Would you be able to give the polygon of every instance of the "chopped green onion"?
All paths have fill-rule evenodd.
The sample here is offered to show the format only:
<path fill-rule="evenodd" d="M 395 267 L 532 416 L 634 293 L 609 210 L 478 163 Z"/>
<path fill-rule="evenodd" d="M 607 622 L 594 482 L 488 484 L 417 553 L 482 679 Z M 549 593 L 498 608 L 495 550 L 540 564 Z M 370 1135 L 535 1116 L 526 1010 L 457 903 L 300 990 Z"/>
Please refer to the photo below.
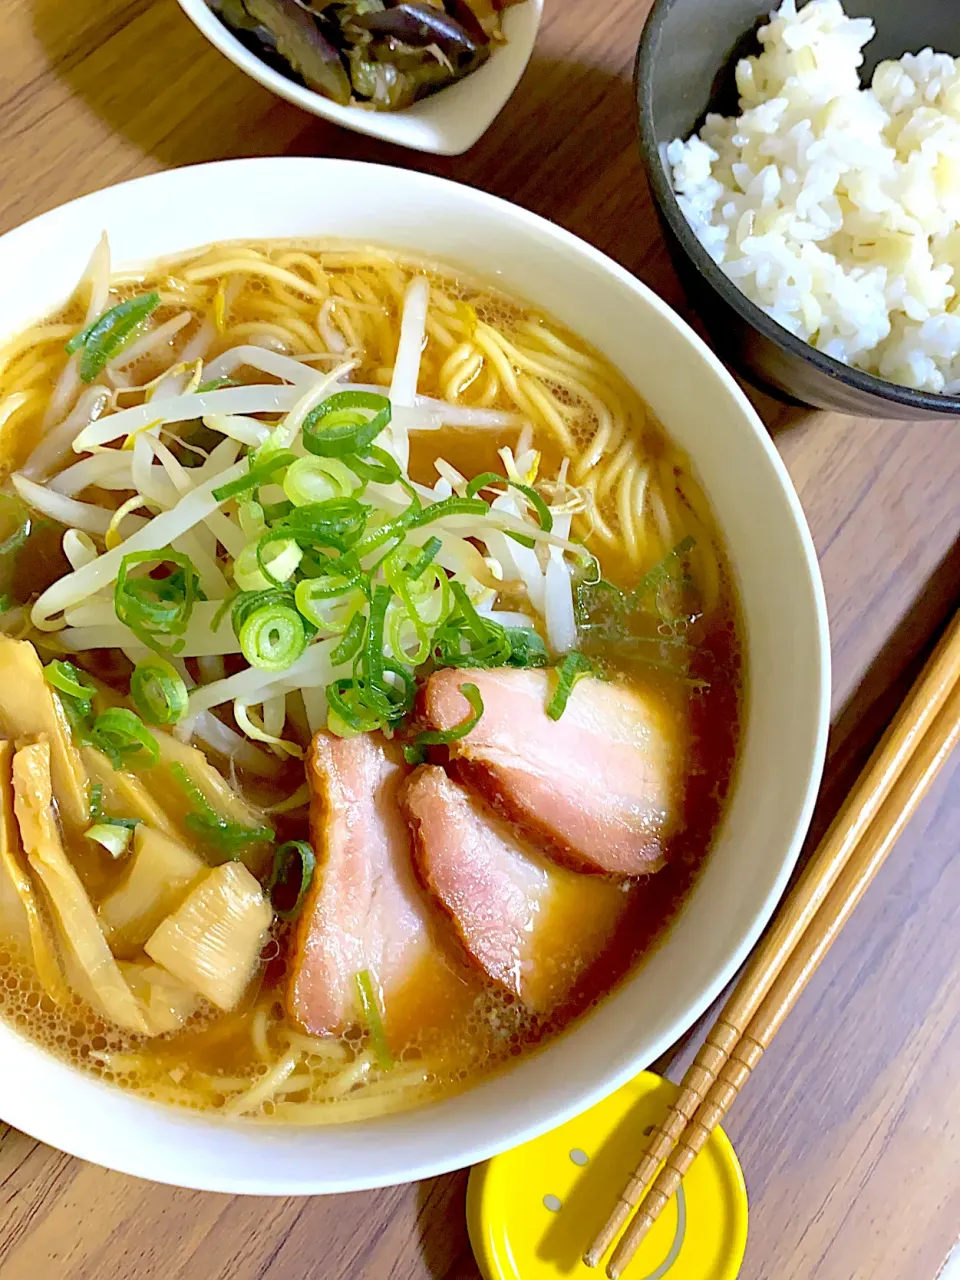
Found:
<path fill-rule="evenodd" d="M 226 376 L 220 376 L 203 382 L 196 387 L 196 394 L 202 394 L 214 390 L 229 387 L 233 387 L 241 385 L 237 380 Z"/>
<path fill-rule="evenodd" d="M 505 665 L 511 657 L 512 647 L 505 628 L 499 624 L 478 614 L 461 583 L 453 579 L 449 584 L 459 611 L 436 632 L 432 643 L 443 665 L 457 667 L 491 668 Z M 465 652 L 462 646 L 464 641 L 470 646 Z"/>
<path fill-rule="evenodd" d="M 90 787 L 89 802 L 89 814 L 91 822 L 95 822 L 102 816 L 103 812 L 102 806 L 103 800 L 103 785 L 99 783 L 95 783 Z"/>
<path fill-rule="evenodd" d="M 581 559 L 578 564 L 576 574 L 576 585 L 586 587 L 599 584 L 602 579 L 601 565 L 598 558 L 591 553 L 588 559 Z"/>
<path fill-rule="evenodd" d="M 267 523 L 272 523 L 285 517 L 292 511 L 294 504 L 287 500 L 282 500 L 275 503 L 267 504 L 262 504 L 262 509 Z"/>
<path fill-rule="evenodd" d="M 332 651 L 330 657 L 331 665 L 335 667 L 347 662 L 359 652 L 363 644 L 366 625 L 366 616 L 360 612 L 356 612 L 351 619 L 341 640 Z"/>
<path fill-rule="evenodd" d="M 304 580 L 297 584 L 298 606 L 309 617 L 308 612 L 301 606 L 301 599 L 306 602 L 338 597 L 353 589 L 367 592 L 366 576 L 354 558 L 350 554 L 337 557 L 307 557 L 302 566 L 305 576 Z"/>
<path fill-rule="evenodd" d="M 293 607 L 293 597 L 290 589 L 268 589 L 260 591 L 241 592 L 233 599 L 231 609 L 231 622 L 235 635 L 239 636 L 240 630 L 247 618 L 258 609 L 267 605 L 279 604 L 288 607 Z"/>
<path fill-rule="evenodd" d="M 196 599 L 201 599 L 198 574 L 189 556 L 169 548 L 131 553 L 123 557 L 114 588 L 114 607 L 118 620 L 130 628 L 141 642 L 161 654 L 177 653 L 184 646 L 179 638 L 187 628 Z M 150 574 L 132 577 L 131 570 L 149 564 L 174 566 L 166 577 L 157 578 Z M 172 637 L 165 643 L 160 637 Z"/>
<path fill-rule="evenodd" d="M 137 826 L 141 824 L 142 819 L 136 818 L 126 818 L 104 815 L 101 820 L 110 825 L 124 828 L 133 831 Z"/>
<path fill-rule="evenodd" d="M 130 695 L 141 717 L 150 724 L 161 725 L 173 724 L 180 720 L 187 710 L 188 702 L 188 692 L 184 681 L 173 665 L 161 657 L 148 657 L 138 662 L 130 678 Z"/>
<path fill-rule="evenodd" d="M 286 535 L 284 529 L 276 529 L 266 532 L 256 545 L 255 551 L 259 569 L 269 584 L 276 587 L 281 587 L 291 578 L 298 568 L 303 558 L 303 551 L 296 540 Z M 273 554 L 267 555 L 268 550 Z"/>
<path fill-rule="evenodd" d="M 92 382 L 101 372 L 109 360 L 119 353 L 125 347 L 139 327 L 161 302 L 159 292 L 152 292 L 124 301 L 109 309 L 69 340 L 65 349 L 69 355 L 83 347 L 79 368 L 80 377 L 83 382 Z"/>
<path fill-rule="evenodd" d="M 344 552 L 351 550 L 362 536 L 372 508 L 352 498 L 341 498 L 312 503 L 297 507 L 274 527 L 295 539 L 302 548 L 331 548 Z"/>
<path fill-rule="evenodd" d="M 466 491 L 467 498 L 472 498 L 482 489 L 498 483 L 516 489 L 529 501 L 536 513 L 543 532 L 551 532 L 553 527 L 553 517 L 545 501 L 531 486 L 511 480 L 495 472 L 486 472 L 474 478 L 469 484 Z"/>
<path fill-rule="evenodd" d="M 148 766 L 155 766 L 159 760 L 159 747 L 154 737 L 135 713 L 126 708 L 114 707 L 102 712 L 93 723 L 89 740 L 108 757 L 116 768 L 123 768 L 132 762 L 140 763 L 141 753 L 145 758 Z"/>
<path fill-rule="evenodd" d="M 592 663 L 581 653 L 575 650 L 567 653 L 557 670 L 558 680 L 557 686 L 546 708 L 547 715 L 557 721 L 564 713 L 571 693 L 578 678 L 592 671 Z"/>
<path fill-rule="evenodd" d="M 250 539 L 260 538 L 267 530 L 267 522 L 262 505 L 258 502 L 251 500 L 238 503 L 237 513 L 241 529 L 245 536 Z"/>
<path fill-rule="evenodd" d="M 365 451 L 373 441 L 390 423 L 392 414 L 390 402 L 386 397 L 364 391 L 344 391 L 330 396 L 308 414 L 303 423 L 302 436 L 304 445 L 311 454 L 328 457 L 341 457 Z"/>
<path fill-rule="evenodd" d="M 296 455 L 288 450 L 279 450 L 260 460 L 255 461 L 255 455 L 249 455 L 248 473 L 212 491 L 213 498 L 219 503 L 256 489 L 266 484 L 276 472 L 288 466 L 295 461 Z"/>
<path fill-rule="evenodd" d="M 244 845 L 271 841 L 274 837 L 274 831 L 268 826 L 250 827 L 227 819 L 217 812 L 180 762 L 171 764 L 171 773 L 193 804 L 195 809 L 185 817 L 186 825 L 212 847 L 223 853 L 229 858 L 233 858 Z"/>
<path fill-rule="evenodd" d="M 455 515 L 486 515 L 489 511 L 489 504 L 478 498 L 464 498 L 453 496 L 429 505 L 414 514 L 409 523 L 409 527 L 421 527 L 442 518 Z"/>
<path fill-rule="evenodd" d="M 241 625 L 238 636 L 242 651 L 250 664 L 266 671 L 282 671 L 292 665 L 303 653 L 307 645 L 307 636 L 301 616 L 296 610 L 288 605 L 275 604 L 263 605 L 248 615 Z"/>
<path fill-rule="evenodd" d="M 399 516 L 393 519 L 385 521 L 368 532 L 361 542 L 357 543 L 353 549 L 357 557 L 361 560 L 393 539 L 402 540 L 410 526 L 413 518 L 416 513 L 416 509 L 411 507 Z M 375 569 L 378 565 L 372 568 L 371 573 Z"/>
<path fill-rule="evenodd" d="M 396 656 L 401 657 L 413 666 L 419 666 L 430 655 L 430 638 L 427 627 L 418 607 L 418 601 L 424 601 L 431 593 L 430 581 L 422 581 L 419 586 L 411 577 L 408 566 L 410 552 L 402 546 L 387 556 L 383 563 L 384 576 L 403 605 L 403 612 L 395 611 L 388 625 L 388 636 L 391 648 Z M 412 652 L 405 646 L 403 638 L 403 625 L 408 621 L 416 634 L 417 646 Z M 445 581 L 441 594 L 440 613 L 435 620 L 435 624 L 441 622 L 449 611 L 448 592 Z"/>
<path fill-rule="evenodd" d="M 423 546 L 419 554 L 409 567 L 409 578 L 414 581 L 418 580 L 433 561 L 442 547 L 441 539 L 432 535 Z"/>
<path fill-rule="evenodd" d="M 99 823 L 132 831 L 141 823 L 141 819 L 133 818 L 123 818 L 106 815 L 103 810 L 103 786 L 99 783 L 91 785 L 89 801 L 89 814 L 91 822 L 95 825 Z"/>
<path fill-rule="evenodd" d="M 299 914 L 312 881 L 316 865 L 316 858 L 312 846 L 305 841 L 291 840 L 282 844 L 275 850 L 272 868 L 265 887 L 266 894 L 270 898 L 276 913 L 281 919 L 291 920 Z"/>
<path fill-rule="evenodd" d="M 81 745 L 89 741 L 89 734 L 93 720 L 93 701 L 96 691 L 72 663 L 54 658 L 44 669 L 44 675 L 47 682 L 56 690 L 60 705 L 69 723 L 74 740 Z"/>
<path fill-rule="evenodd" d="M 394 1065 L 394 1059 L 386 1037 L 380 1007 L 369 969 L 365 969 L 356 975 L 356 980 L 361 1009 L 365 1019 L 375 1057 L 381 1070 L 390 1070 Z"/>
<path fill-rule="evenodd" d="M 389 586 L 379 585 L 374 588 L 370 606 L 366 638 L 360 657 L 360 665 L 362 670 L 364 699 L 370 709 L 390 723 L 400 719 L 406 714 L 412 704 L 412 694 L 408 700 L 398 698 L 398 689 L 386 680 L 386 672 L 391 671 L 412 683 L 412 677 L 397 664 L 387 663 L 384 654 L 384 636 L 386 613 L 393 592 Z"/>
<path fill-rule="evenodd" d="M 224 599 L 216 611 L 211 623 L 211 631 L 216 632 L 219 628 L 227 612 L 233 609 L 239 598 L 242 592 L 236 591 Z"/>
<path fill-rule="evenodd" d="M 229 859 L 236 859 L 245 845 L 273 841 L 274 831 L 269 826 L 248 827 L 215 814 L 211 816 L 190 812 L 185 819 L 187 827 L 213 848 L 221 852 Z"/>
<path fill-rule="evenodd" d="M 126 826 L 108 821 L 104 821 L 91 826 L 85 833 L 86 838 L 101 844 L 115 859 L 120 857 L 126 852 L 130 842 L 132 831 Z"/>
<path fill-rule="evenodd" d="M 363 457 L 354 455 L 345 457 L 345 464 L 361 481 L 385 484 L 391 484 L 400 479 L 402 472 L 399 464 L 393 456 L 376 446 L 370 446 Z"/>
<path fill-rule="evenodd" d="M 29 537 L 33 527 L 33 521 L 29 510 L 19 498 L 12 494 L 0 493 L 0 506 L 5 507 L 3 522 L 5 527 L 13 526 L 12 531 L 0 543 L 0 559 L 12 555 L 21 549 Z"/>
<path fill-rule="evenodd" d="M 381 728 L 381 721 L 366 705 L 362 700 L 361 691 L 354 678 L 344 677 L 333 682 L 325 688 L 329 706 L 328 725 L 329 730 L 341 737 L 347 737 Z"/>
<path fill-rule="evenodd" d="M 364 606 L 367 600 L 365 580 L 359 570 L 354 574 L 350 565 L 341 560 L 330 560 L 330 571 L 320 576 L 305 579 L 297 584 L 294 597 L 297 609 L 310 624 L 319 629 L 338 631 L 345 630 L 353 611 Z M 343 566 L 344 572 L 338 572 L 338 566 Z"/>
<path fill-rule="evenodd" d="M 267 590 L 271 587 L 269 582 L 264 576 L 260 569 L 257 552 L 257 543 L 249 543 L 241 551 L 233 562 L 232 569 L 233 578 L 236 585 L 242 592 L 250 592 Z"/>
<path fill-rule="evenodd" d="M 478 687 L 472 683 L 466 683 L 460 686 L 460 692 L 469 703 L 472 709 L 472 714 L 467 716 L 463 721 L 447 730 L 432 730 L 419 733 L 413 742 L 416 747 L 425 747 L 433 745 L 445 745 L 464 738 L 476 727 L 484 712 L 484 704 Z"/>
<path fill-rule="evenodd" d="M 268 590 L 272 587 L 283 588 L 300 566 L 304 553 L 297 541 L 289 536 L 285 529 L 275 528 L 266 531 L 263 535 L 243 548 L 233 564 L 233 575 L 236 585 L 244 592 Z"/>
<path fill-rule="evenodd" d="M 536 549 L 536 539 L 519 533 L 513 530 L 508 530 L 503 530 L 504 536 L 529 549 Z"/>
<path fill-rule="evenodd" d="M 77 668 L 70 662 L 54 659 L 44 669 L 44 675 L 47 682 L 60 693 L 80 702 L 90 705 L 96 692 L 95 688 L 84 680 Z"/>
<path fill-rule="evenodd" d="M 395 656 L 414 668 L 426 661 L 430 653 L 430 634 L 419 613 L 405 585 L 401 583 L 399 595 L 403 607 L 393 606 L 388 610 L 385 634 L 390 649 Z"/>
<path fill-rule="evenodd" d="M 311 456 L 299 458 L 291 465 L 283 480 L 283 489 L 293 506 L 301 506 L 333 499 L 349 497 L 358 487 L 357 478 L 352 469 L 336 458 Z"/>
<path fill-rule="evenodd" d="M 356 612 L 364 610 L 368 602 L 365 592 L 356 586 L 332 596 L 324 590 L 318 594 L 316 589 L 321 585 L 316 579 L 298 583 L 296 591 L 297 608 L 310 626 L 323 633 L 338 634 L 345 632 Z"/>
<path fill-rule="evenodd" d="M 549 661 L 545 642 L 534 629 L 509 627 L 505 628 L 511 651 L 506 665 L 519 668 L 539 668 L 546 667 Z"/>

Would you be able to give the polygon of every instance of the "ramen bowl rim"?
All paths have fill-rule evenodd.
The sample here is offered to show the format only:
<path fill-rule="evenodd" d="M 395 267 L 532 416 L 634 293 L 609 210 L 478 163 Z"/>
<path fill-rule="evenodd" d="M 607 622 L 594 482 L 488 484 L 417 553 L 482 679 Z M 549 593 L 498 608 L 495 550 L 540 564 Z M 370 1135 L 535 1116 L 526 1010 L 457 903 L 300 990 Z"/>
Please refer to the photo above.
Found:
<path fill-rule="evenodd" d="M 234 1193 L 291 1195 L 351 1191 L 422 1179 L 475 1163 L 558 1125 L 610 1093 L 658 1057 L 692 1025 L 734 976 L 772 913 L 797 859 L 816 796 L 825 753 L 830 701 L 830 651 L 826 608 L 815 548 L 788 473 L 759 418 L 737 383 L 693 330 L 656 295 L 616 263 L 571 233 L 497 197 L 429 175 L 399 169 L 392 173 L 396 203 L 370 217 L 393 220 L 394 248 L 408 235 L 428 241 L 439 209 L 451 240 L 485 229 L 496 236 L 499 270 L 511 256 L 536 252 L 557 265 L 551 287 L 576 298 L 573 280 L 586 281 L 651 326 L 688 364 L 687 382 L 706 378 L 713 401 L 729 408 L 728 438 L 714 442 L 766 477 L 767 499 L 783 513 L 764 532 L 764 557 L 775 544 L 791 548 L 797 580 L 784 587 L 806 629 L 805 674 L 797 698 L 799 724 L 783 725 L 783 737 L 803 735 L 797 778 L 765 777 L 772 805 L 790 801 L 781 847 L 758 851 L 769 863 L 769 888 L 737 918 L 736 936 L 696 988 L 696 996 L 662 1017 L 652 1030 L 628 1027 L 629 1046 L 575 1087 L 555 1083 L 587 1043 L 591 1028 L 611 1028 L 601 1008 L 513 1068 L 453 1098 L 387 1119 L 322 1128 L 227 1122 L 143 1101 L 59 1062 L 7 1026 L 0 1026 L 0 1113 L 5 1121 L 70 1153 L 130 1174 L 186 1187 Z M 270 226 L 270 238 L 304 238 L 304 231 L 275 232 L 276 221 L 302 216 L 323 237 L 323 192 L 332 186 L 344 195 L 375 190 L 389 171 L 361 162 L 308 158 L 225 161 L 149 175 L 82 197 L 0 237 L 0 270 L 11 283 L 6 302 L 0 299 L 0 336 L 26 326 L 38 311 L 20 295 L 41 257 L 50 279 L 67 262 L 83 265 L 93 227 L 157 242 L 152 258 L 168 256 L 169 218 L 202 219 L 211 232 L 194 244 L 239 238 L 229 228 L 244 225 L 247 239 L 257 239 L 256 225 Z M 122 219 L 132 207 L 149 209 L 158 229 L 128 228 Z M 639 999 L 643 970 L 628 979 L 611 1000 Z M 512 1121 L 503 1119 L 503 1080 L 518 1081 Z M 304 1158 L 304 1169 L 293 1175 L 281 1157 L 285 1150 Z M 435 215 L 421 233 L 416 212 L 432 204 Z M 258 192 L 239 211 L 230 201 L 242 191 Z M 389 246 L 390 231 L 367 237 Z M 748 651 L 752 644 L 750 611 L 745 616 Z M 351 1171 L 337 1153 L 351 1152 Z M 784 657 L 783 676 L 790 679 L 791 663 Z M 3 327 L 13 307 L 17 323 Z M 716 941 L 703 937 L 705 956 Z"/>

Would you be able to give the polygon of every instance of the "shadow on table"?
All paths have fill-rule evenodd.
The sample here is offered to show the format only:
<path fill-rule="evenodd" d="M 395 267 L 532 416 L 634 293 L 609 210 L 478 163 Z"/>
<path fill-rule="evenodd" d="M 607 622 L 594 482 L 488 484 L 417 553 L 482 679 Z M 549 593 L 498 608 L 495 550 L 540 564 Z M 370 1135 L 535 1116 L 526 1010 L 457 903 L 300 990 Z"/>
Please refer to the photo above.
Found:
<path fill-rule="evenodd" d="M 417 1222 L 421 1258 L 424 1270 L 434 1280 L 483 1280 L 471 1250 L 466 1224 L 466 1194 L 469 1169 L 456 1172 L 422 1182 L 417 1189 Z"/>
<path fill-rule="evenodd" d="M 480 186 L 590 235 L 589 192 L 607 188 L 612 160 L 628 145 L 631 159 L 626 185 L 635 191 L 619 190 L 618 209 L 625 210 L 638 191 L 649 208 L 634 144 L 634 103 L 631 82 L 598 67 L 535 56 L 513 97 L 483 139 L 466 156 L 447 158 L 422 155 L 347 132 L 278 99 L 235 68 L 205 40 L 171 0 L 159 6 L 150 0 L 74 0 L 66 23 L 61 0 L 32 0 L 34 30 L 54 73 L 67 83 L 78 99 L 143 152 L 169 167 L 257 153 L 344 156 L 419 169 Z"/>
<path fill-rule="evenodd" d="M 873 659 L 854 691 L 832 719 L 824 779 L 805 844 L 784 896 L 789 893 L 853 787 L 868 758 L 897 711 L 954 614 L 960 607 L 960 540 L 954 544 L 928 577 L 926 585 Z M 679 1081 L 736 981 L 736 976 L 697 1023 L 650 1068 Z"/>
<path fill-rule="evenodd" d="M 687 306 L 661 237 L 636 145 L 634 90 L 628 73 L 616 74 L 602 67 L 535 55 L 513 96 L 483 138 L 462 157 L 437 157 L 413 152 L 355 134 L 315 118 L 271 94 L 234 67 L 206 41 L 171 0 L 74 0 L 67 23 L 61 0 L 32 0 L 34 29 L 54 73 L 67 84 L 75 97 L 144 155 L 169 167 L 256 155 L 334 156 L 405 167 L 472 184 L 551 219 L 613 256 L 701 329 Z M 790 425 L 807 413 L 748 388 L 772 431 Z M 111 181 L 143 169 L 135 160 L 128 168 L 110 171 Z M 97 187 L 96 160 L 90 158 L 87 190 Z"/>

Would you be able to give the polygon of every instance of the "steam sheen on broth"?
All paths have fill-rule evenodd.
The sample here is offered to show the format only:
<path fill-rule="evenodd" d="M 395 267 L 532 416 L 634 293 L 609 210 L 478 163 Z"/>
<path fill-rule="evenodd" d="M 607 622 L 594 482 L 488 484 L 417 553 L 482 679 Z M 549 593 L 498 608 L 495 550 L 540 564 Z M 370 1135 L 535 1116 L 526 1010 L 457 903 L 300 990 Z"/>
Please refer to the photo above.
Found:
<path fill-rule="evenodd" d="M 104 241 L 68 305 L 0 350 L 0 593 L 0 1017 L 64 1060 L 148 1097 L 199 1110 L 304 1123 L 336 1123 L 383 1114 L 455 1092 L 554 1036 L 614 988 L 656 943 L 695 880 L 721 816 L 737 752 L 742 676 L 736 600 L 712 513 L 685 460 L 623 377 L 583 341 L 531 307 L 457 271 L 368 246 L 313 242 L 224 243 L 142 270 L 112 275 Z"/>

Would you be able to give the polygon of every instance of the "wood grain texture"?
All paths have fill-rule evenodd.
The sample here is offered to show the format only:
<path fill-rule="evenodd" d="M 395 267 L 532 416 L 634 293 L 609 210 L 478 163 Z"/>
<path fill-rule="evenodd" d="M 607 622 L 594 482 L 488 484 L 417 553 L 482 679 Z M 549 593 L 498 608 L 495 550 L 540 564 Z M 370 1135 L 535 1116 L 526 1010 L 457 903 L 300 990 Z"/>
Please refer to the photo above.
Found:
<path fill-rule="evenodd" d="M 546 215 L 610 253 L 683 311 L 684 303 L 657 230 L 635 150 L 631 80 L 633 56 L 649 0 L 551 0 L 531 68 L 493 128 L 466 157 L 441 160 L 416 156 L 336 130 L 271 97 L 209 47 L 169 0 L 5 0 L 0 83 L 0 231 L 90 189 L 172 165 L 254 154 L 343 155 L 420 168 L 482 187 Z M 742 1280 L 934 1280 L 960 1233 L 960 761 L 948 766 L 849 925 L 760 1065 L 727 1123 L 745 1167 L 752 1204 L 751 1232 Z M 156 1187 L 85 1165 L 0 1126 L 0 1276 L 9 1280 L 477 1280 L 463 1225 L 464 1172 L 411 1187 L 326 1200 L 235 1199 Z M 834 723 L 828 775 L 811 840 L 822 833 L 960 594 L 960 452 L 956 422 L 910 426 L 807 413 L 751 392 L 797 484 L 820 553 L 834 634 Z M 696 1033 L 660 1065 L 676 1076 L 696 1044 Z"/>

